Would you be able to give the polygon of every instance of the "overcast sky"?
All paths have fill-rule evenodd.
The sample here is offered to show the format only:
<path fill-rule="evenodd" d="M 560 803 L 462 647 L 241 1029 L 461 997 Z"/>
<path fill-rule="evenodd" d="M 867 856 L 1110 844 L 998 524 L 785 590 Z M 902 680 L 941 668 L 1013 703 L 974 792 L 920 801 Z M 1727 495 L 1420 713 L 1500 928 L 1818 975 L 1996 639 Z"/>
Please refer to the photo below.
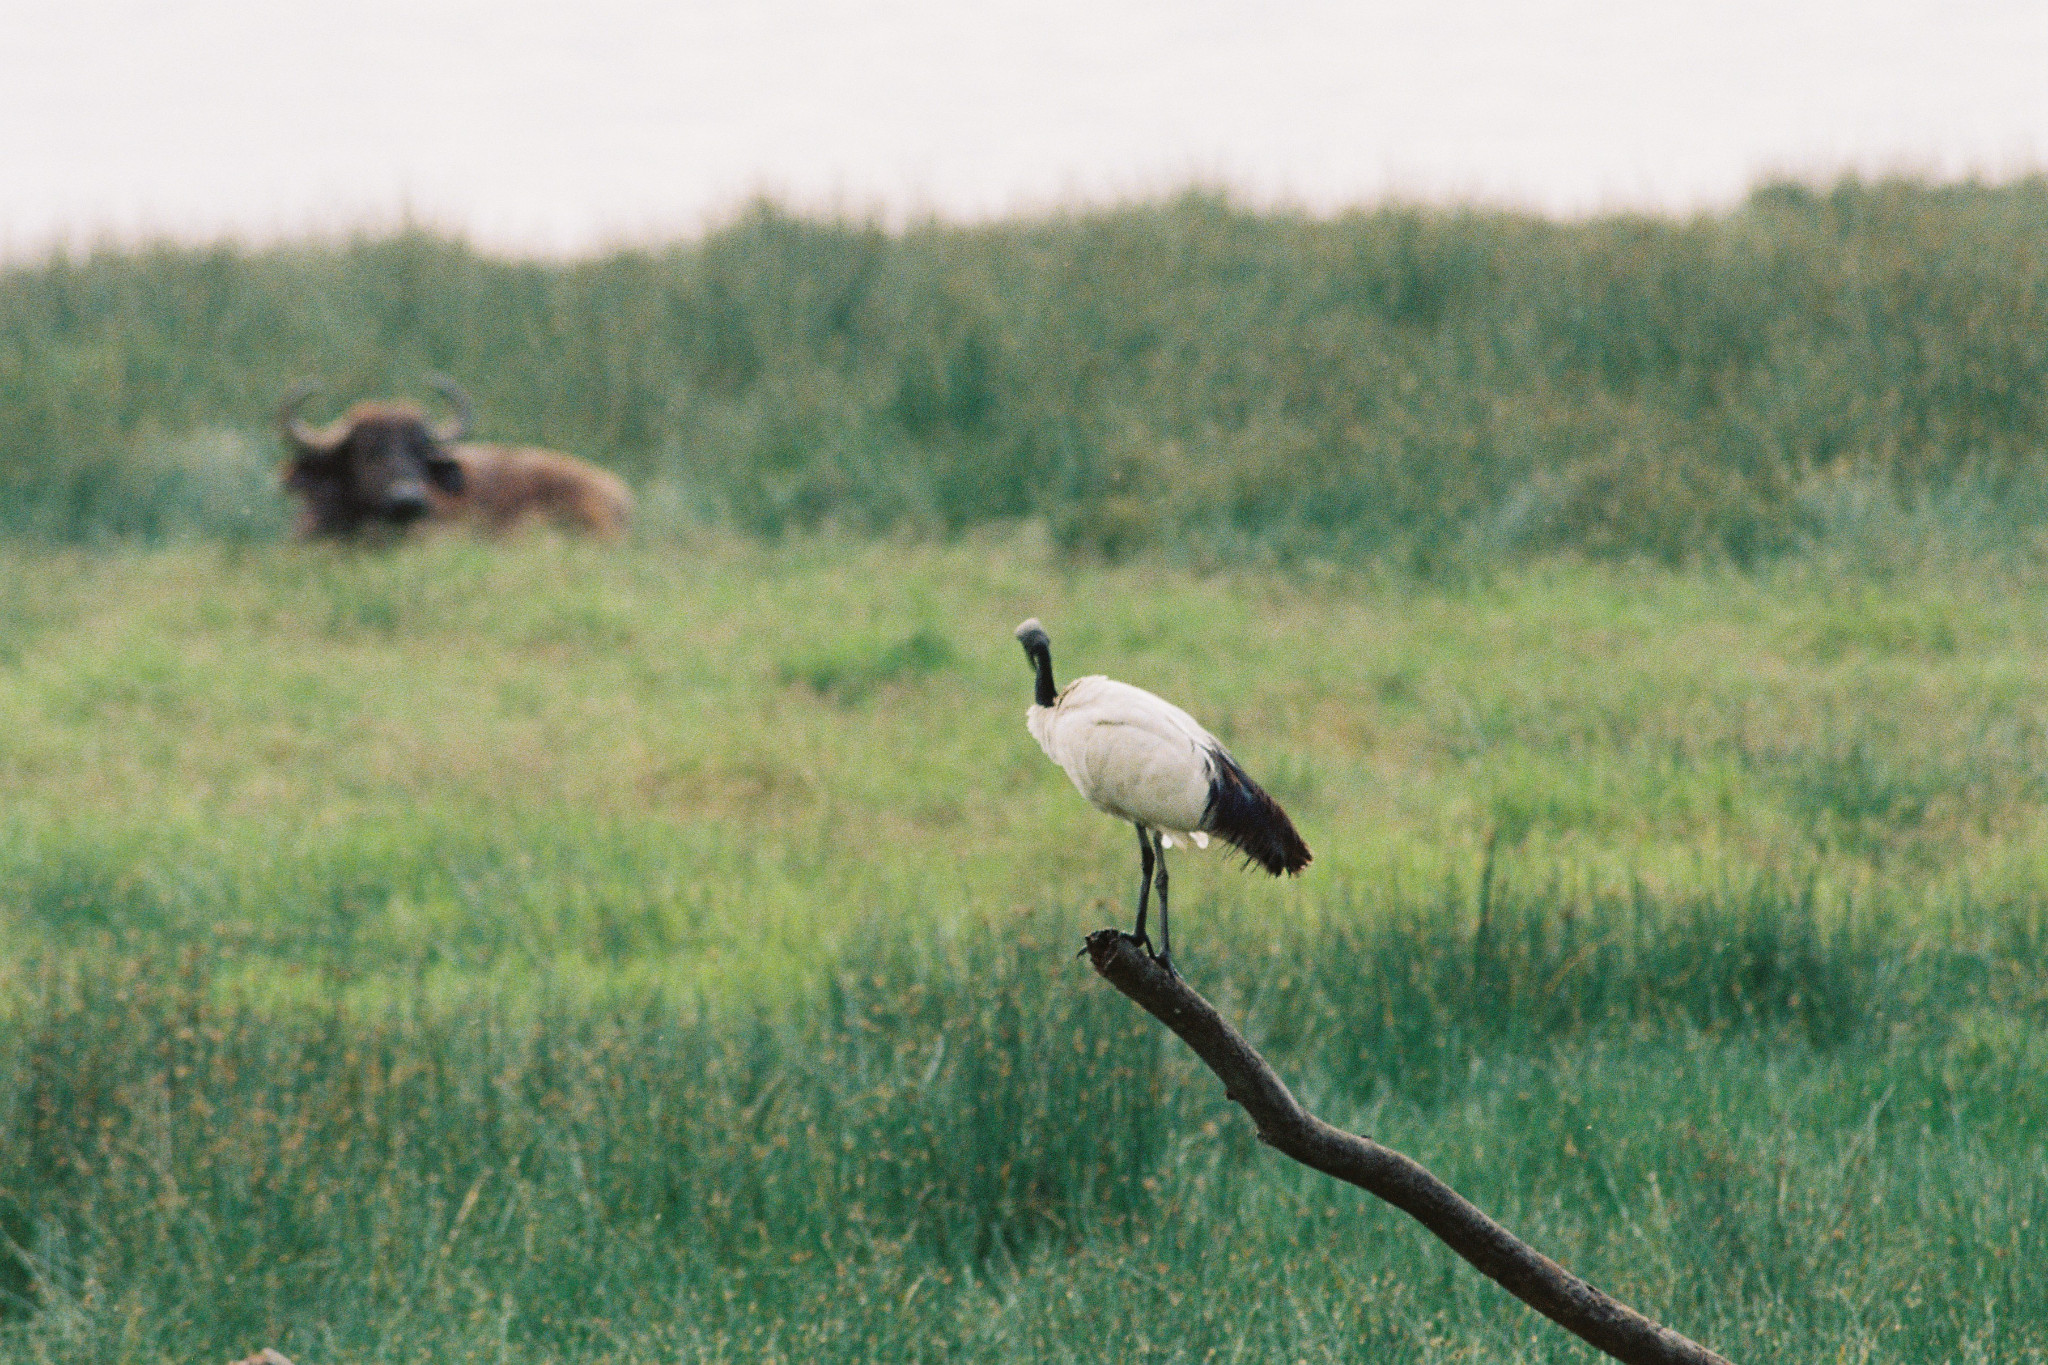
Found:
<path fill-rule="evenodd" d="M 0 5 L 0 255 L 111 236 L 271 236 L 425 220 L 505 251 L 569 252 L 699 230 L 757 191 L 807 209 L 976 217 L 1167 192 L 1193 182 L 1230 185 L 1254 202 L 1288 201 L 1320 210 L 1388 198 L 1479 199 L 1574 215 L 1622 206 L 1678 211 L 1729 204 L 1767 173 L 1827 178 L 1846 168 L 2002 178 L 2042 166 L 2048 153 L 2048 4 L 1992 0 L 1907 4 L 1876 0 L 1561 0 L 1555 3 L 1425 0 L 1403 5 L 1181 0 L 738 1 L 710 4 L 623 0 L 367 0 L 356 4 L 231 0 L 5 0 Z"/>

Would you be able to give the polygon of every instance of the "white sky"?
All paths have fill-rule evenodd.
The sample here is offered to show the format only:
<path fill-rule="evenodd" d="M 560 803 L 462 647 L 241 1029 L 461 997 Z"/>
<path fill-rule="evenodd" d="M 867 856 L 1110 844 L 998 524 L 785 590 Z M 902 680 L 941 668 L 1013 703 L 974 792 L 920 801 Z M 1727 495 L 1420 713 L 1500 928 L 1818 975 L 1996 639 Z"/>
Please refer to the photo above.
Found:
<path fill-rule="evenodd" d="M 266 237 L 391 224 L 408 213 L 502 250 L 557 253 L 699 230 L 757 191 L 803 208 L 970 217 L 1167 192 L 1196 181 L 1322 209 L 1392 197 L 1489 200 L 1568 214 L 1623 207 L 1681 210 L 1726 205 L 1767 172 L 1827 178 L 1844 168 L 2001 178 L 2041 166 L 2048 151 L 2048 5 L 2035 0 L 1716 0 L 1413 1 L 1403 5 L 1237 0 L 734 0 L 713 4 L 610 0 L 548 5 L 518 0 L 0 0 L 0 256 L 134 235 Z"/>

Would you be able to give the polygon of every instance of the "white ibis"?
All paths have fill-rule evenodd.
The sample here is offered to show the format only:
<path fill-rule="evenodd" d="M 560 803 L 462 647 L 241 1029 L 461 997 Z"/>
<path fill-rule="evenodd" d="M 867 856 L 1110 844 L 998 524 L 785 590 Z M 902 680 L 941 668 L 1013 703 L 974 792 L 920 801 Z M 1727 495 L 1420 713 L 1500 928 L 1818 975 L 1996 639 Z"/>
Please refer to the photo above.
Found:
<path fill-rule="evenodd" d="M 1151 952 L 1146 926 L 1149 893 L 1156 884 L 1162 940 L 1155 959 L 1171 968 L 1165 850 L 1181 840 L 1205 848 L 1211 834 L 1231 844 L 1273 875 L 1300 873 L 1312 855 L 1281 806 L 1246 774 L 1222 744 L 1182 709 L 1147 691 L 1097 674 L 1079 678 L 1062 691 L 1054 685 L 1049 636 L 1035 617 L 1020 624 L 1015 633 L 1036 674 L 1034 703 L 1025 715 L 1028 731 L 1096 808 L 1136 826 L 1142 864 L 1136 923 L 1131 939 Z"/>

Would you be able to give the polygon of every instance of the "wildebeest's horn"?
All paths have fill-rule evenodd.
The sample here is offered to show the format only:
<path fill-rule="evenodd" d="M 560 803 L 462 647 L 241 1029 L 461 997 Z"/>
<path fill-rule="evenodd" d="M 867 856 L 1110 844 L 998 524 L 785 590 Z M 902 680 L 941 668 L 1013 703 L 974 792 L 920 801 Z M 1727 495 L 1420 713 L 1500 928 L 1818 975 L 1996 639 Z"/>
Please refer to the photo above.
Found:
<path fill-rule="evenodd" d="M 450 402 L 457 409 L 454 420 L 436 428 L 435 434 L 441 441 L 451 443 L 464 440 L 474 424 L 474 413 L 471 401 L 462 388 L 450 377 L 438 373 L 426 376 L 428 384 Z"/>
<path fill-rule="evenodd" d="M 324 433 L 314 429 L 297 416 L 297 410 L 311 396 L 325 387 L 321 380 L 311 378 L 299 380 L 287 393 L 279 406 L 277 417 L 281 432 L 290 440 L 300 446 L 313 449 L 323 448 L 327 439 Z"/>

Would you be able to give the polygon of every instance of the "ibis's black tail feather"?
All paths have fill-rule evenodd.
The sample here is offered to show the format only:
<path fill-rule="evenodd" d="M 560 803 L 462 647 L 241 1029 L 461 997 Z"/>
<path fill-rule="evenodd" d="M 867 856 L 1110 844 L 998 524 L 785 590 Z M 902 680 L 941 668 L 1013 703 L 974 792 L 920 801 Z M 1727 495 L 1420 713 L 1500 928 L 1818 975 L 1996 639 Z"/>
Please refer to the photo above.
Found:
<path fill-rule="evenodd" d="M 1221 838 L 1245 853 L 1248 863 L 1258 863 L 1274 876 L 1297 873 L 1311 861 L 1311 852 L 1280 805 L 1260 787 L 1220 748 L 1211 751 L 1211 785 L 1202 825 L 1203 831 Z"/>

